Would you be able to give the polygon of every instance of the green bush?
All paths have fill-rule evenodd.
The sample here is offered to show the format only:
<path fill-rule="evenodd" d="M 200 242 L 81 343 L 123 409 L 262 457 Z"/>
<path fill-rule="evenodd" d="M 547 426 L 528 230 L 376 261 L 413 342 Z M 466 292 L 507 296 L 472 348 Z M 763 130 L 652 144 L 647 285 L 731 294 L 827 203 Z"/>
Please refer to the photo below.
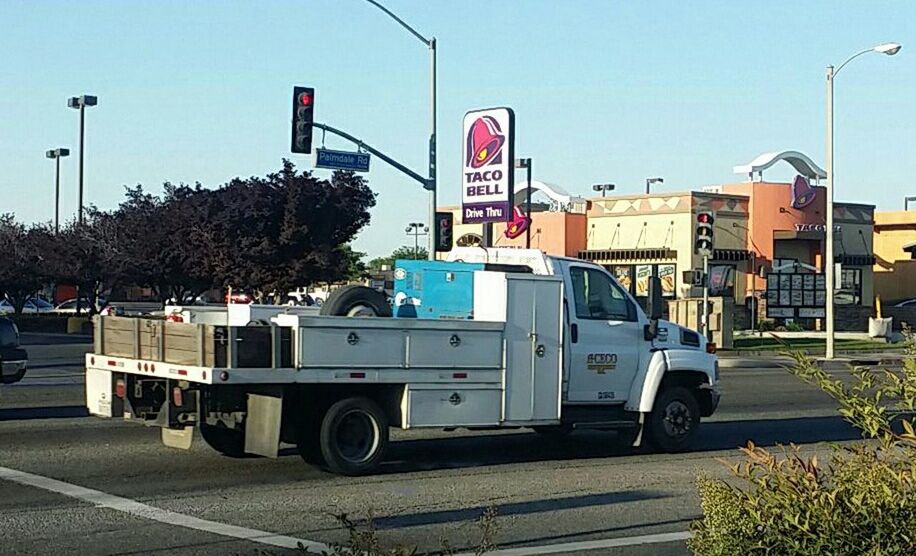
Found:
<path fill-rule="evenodd" d="M 786 327 L 786 331 L 793 332 L 801 332 L 805 330 L 800 324 L 793 322 L 791 322 L 786 324 L 785 329 Z"/>
<path fill-rule="evenodd" d="M 820 554 L 841 555 L 916 555 L 916 438 L 913 413 L 916 402 L 916 365 L 910 336 L 908 355 L 901 372 L 855 369 L 851 386 L 837 379 L 800 354 L 792 354 L 796 362 L 791 372 L 807 383 L 817 386 L 838 402 L 842 416 L 861 431 L 866 441 L 849 446 L 832 446 L 829 464 L 824 465 L 813 455 L 807 456 L 796 446 L 785 447 L 775 454 L 750 442 L 742 450 L 744 461 L 728 466 L 738 485 L 702 476 L 697 483 L 704 517 L 691 525 L 693 536 L 687 543 L 693 554 L 714 556 L 757 554 L 802 555 Z"/>
<path fill-rule="evenodd" d="M 763 320 L 758 323 L 758 330 L 761 332 L 765 332 L 772 331 L 776 328 L 775 321 Z"/>

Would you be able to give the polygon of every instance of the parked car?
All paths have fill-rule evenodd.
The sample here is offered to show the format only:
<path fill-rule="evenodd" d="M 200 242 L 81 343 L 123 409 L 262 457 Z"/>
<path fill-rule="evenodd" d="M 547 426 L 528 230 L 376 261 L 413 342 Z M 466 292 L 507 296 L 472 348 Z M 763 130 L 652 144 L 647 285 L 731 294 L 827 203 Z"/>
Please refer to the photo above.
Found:
<path fill-rule="evenodd" d="M 52 308 L 53 312 L 60 314 L 76 314 L 76 309 L 77 301 L 75 298 L 64 301 L 56 307 Z M 81 306 L 81 311 L 87 312 L 91 305 L 89 299 L 83 297 L 80 302 Z M 104 299 L 98 298 L 96 305 L 96 311 L 101 310 L 106 304 Z"/>
<path fill-rule="evenodd" d="M 0 382 L 7 384 L 18 382 L 22 379 L 26 371 L 28 363 L 28 353 L 20 347 L 20 340 L 18 328 L 10 318 L 0 317 Z"/>
<path fill-rule="evenodd" d="M 895 307 L 916 307 L 916 299 L 909 299 L 900 302 L 892 306 Z"/>
<path fill-rule="evenodd" d="M 51 304 L 44 300 L 36 297 L 32 297 L 27 300 L 23 307 L 23 314 L 31 314 L 48 313 L 53 312 L 54 308 Z M 15 312 L 14 306 L 8 299 L 0 300 L 0 314 L 11 314 Z"/>

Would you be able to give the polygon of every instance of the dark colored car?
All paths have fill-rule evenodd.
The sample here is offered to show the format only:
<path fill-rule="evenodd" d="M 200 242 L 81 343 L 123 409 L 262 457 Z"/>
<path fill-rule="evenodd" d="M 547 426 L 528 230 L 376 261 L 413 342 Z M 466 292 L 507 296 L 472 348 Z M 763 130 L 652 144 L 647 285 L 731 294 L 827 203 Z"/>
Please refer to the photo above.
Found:
<path fill-rule="evenodd" d="M 9 384 L 21 381 L 26 371 L 28 363 L 28 353 L 20 347 L 20 340 L 18 328 L 13 321 L 7 318 L 0 317 L 0 383 Z"/>

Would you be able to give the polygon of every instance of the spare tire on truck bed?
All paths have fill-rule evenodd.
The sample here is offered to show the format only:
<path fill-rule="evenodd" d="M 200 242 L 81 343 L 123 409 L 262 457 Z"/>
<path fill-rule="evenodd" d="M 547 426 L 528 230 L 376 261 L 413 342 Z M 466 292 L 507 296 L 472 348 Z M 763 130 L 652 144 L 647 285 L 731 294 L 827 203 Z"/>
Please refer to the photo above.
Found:
<path fill-rule="evenodd" d="M 367 286 L 357 285 L 347 285 L 333 292 L 321 306 L 320 314 L 328 316 L 375 317 L 392 317 L 392 311 L 384 294 Z"/>

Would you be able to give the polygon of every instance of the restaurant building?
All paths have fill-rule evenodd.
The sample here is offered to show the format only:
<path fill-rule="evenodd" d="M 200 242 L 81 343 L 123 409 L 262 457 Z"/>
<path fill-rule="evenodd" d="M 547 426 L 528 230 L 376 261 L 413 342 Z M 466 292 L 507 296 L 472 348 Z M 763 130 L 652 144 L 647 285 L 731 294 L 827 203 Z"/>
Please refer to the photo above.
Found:
<path fill-rule="evenodd" d="M 552 185 L 555 203 L 532 216 L 532 246 L 552 254 L 578 257 L 606 266 L 637 299 L 647 295 L 650 276 L 660 277 L 664 294 L 668 299 L 701 298 L 703 288 L 693 284 L 691 270 L 703 269 L 702 257 L 695 252 L 697 213 L 713 212 L 715 248 L 709 263 L 710 296 L 732 299 L 736 318 L 743 325 L 767 317 L 781 321 L 791 319 L 813 328 L 823 314 L 825 285 L 823 278 L 825 243 L 827 239 L 825 189 L 819 185 L 826 173 L 803 154 L 792 150 L 761 155 L 750 163 L 733 168 L 747 180 L 708 187 L 693 191 L 611 196 L 582 199 L 573 197 Z M 875 259 L 873 247 L 874 205 L 834 202 L 834 255 L 839 267 L 835 300 L 838 329 L 857 327 L 873 311 Z M 762 174 L 778 163 L 790 164 L 798 174 L 792 182 L 767 181 Z M 480 225 L 457 225 L 455 236 L 459 244 L 480 236 Z M 525 245 L 524 236 L 510 240 L 502 236 L 495 245 Z M 495 224 L 498 238 L 504 226 Z"/>

